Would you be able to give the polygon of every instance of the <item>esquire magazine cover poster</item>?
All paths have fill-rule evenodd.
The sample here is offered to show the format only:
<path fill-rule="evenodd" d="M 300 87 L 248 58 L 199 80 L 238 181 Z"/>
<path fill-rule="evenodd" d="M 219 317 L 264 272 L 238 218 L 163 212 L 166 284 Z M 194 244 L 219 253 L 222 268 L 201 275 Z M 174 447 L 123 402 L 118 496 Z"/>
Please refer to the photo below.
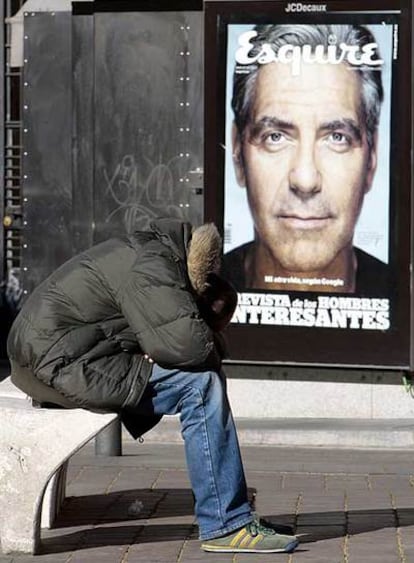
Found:
<path fill-rule="evenodd" d="M 334 343 L 332 354 L 324 352 L 318 355 L 329 363 L 387 365 L 387 359 L 370 347 L 395 336 L 401 326 L 397 310 L 401 292 L 395 290 L 404 275 L 398 239 L 403 220 L 399 208 L 402 190 L 397 151 L 398 137 L 404 127 L 399 100 L 403 91 L 401 61 L 402 8 L 394 5 L 389 9 L 355 8 L 355 4 L 342 2 L 322 4 L 278 2 L 269 9 L 263 1 L 255 11 L 255 2 L 240 2 L 240 12 L 233 1 L 218 14 L 218 54 L 215 62 L 219 85 L 218 117 L 221 140 L 217 168 L 221 174 L 221 199 L 216 208 L 216 219 L 222 227 L 224 241 L 223 272 L 238 291 L 239 300 L 230 331 L 251 342 L 251 335 L 261 345 L 258 351 L 243 352 L 235 340 L 235 357 L 264 360 L 278 357 L 278 350 L 271 343 L 283 335 L 302 334 L 318 343 L 312 355 L 317 359 L 320 339 L 326 335 Z M 301 344 L 285 356 L 294 361 L 310 357 Z M 363 351 L 356 349 L 354 342 L 360 342 Z"/>

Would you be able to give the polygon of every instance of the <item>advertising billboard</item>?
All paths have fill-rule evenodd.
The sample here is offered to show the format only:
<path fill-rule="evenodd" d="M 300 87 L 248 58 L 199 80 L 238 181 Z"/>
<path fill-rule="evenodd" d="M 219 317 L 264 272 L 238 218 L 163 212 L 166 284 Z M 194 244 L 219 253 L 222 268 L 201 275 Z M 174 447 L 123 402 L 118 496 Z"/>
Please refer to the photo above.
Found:
<path fill-rule="evenodd" d="M 223 275 L 232 282 L 240 297 L 229 331 L 231 360 L 403 368 L 410 366 L 410 294 L 411 230 L 410 99 L 409 59 L 410 55 L 410 4 L 384 1 L 380 6 L 342 1 L 323 4 L 280 2 L 207 2 L 206 7 L 206 214 L 222 228 L 224 242 Z"/>

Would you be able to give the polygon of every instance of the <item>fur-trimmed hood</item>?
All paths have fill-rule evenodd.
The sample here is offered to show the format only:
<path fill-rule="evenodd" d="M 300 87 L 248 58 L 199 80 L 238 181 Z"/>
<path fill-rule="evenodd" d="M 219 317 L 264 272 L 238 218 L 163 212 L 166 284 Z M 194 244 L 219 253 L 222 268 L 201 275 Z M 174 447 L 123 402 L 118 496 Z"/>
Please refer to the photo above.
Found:
<path fill-rule="evenodd" d="M 208 276 L 213 273 L 217 275 L 220 271 L 221 265 L 222 239 L 216 227 L 213 223 L 208 223 L 193 229 L 192 236 L 187 249 L 187 268 L 190 281 L 197 294 L 202 295 L 208 289 L 209 285 Z"/>
<path fill-rule="evenodd" d="M 174 218 L 159 218 L 151 222 L 150 226 L 150 230 L 155 233 L 162 242 L 173 249 L 186 263 L 188 275 L 189 279 L 194 290 L 198 295 L 202 295 L 209 287 L 208 275 L 213 274 L 219 274 L 221 267 L 222 245 L 222 239 L 216 226 L 212 223 L 207 223 L 197 227 L 193 227 L 190 223 Z"/>

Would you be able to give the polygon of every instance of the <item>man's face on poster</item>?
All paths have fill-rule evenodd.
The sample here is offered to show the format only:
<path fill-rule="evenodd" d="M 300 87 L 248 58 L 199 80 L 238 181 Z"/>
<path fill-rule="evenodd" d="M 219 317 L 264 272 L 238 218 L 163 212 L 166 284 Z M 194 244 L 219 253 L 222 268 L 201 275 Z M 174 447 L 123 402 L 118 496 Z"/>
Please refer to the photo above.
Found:
<path fill-rule="evenodd" d="M 233 144 L 237 181 L 242 186 L 246 186 L 248 199 L 255 227 L 256 239 L 282 268 L 291 272 L 304 272 L 321 271 L 337 260 L 350 255 L 355 225 L 361 209 L 365 193 L 370 189 L 376 166 L 376 139 L 371 150 L 368 145 L 363 113 L 361 109 L 361 87 L 359 74 L 344 64 L 302 64 L 300 75 L 293 75 L 289 64 L 274 62 L 262 65 L 258 72 L 250 118 L 241 137 L 234 127 Z"/>

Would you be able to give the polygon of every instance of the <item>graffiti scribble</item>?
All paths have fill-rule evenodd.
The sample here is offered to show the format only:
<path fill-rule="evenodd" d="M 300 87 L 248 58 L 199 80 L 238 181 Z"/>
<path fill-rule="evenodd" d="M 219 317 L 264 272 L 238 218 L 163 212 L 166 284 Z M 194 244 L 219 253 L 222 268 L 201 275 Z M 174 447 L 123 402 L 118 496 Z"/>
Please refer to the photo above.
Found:
<path fill-rule="evenodd" d="M 193 195 L 200 192 L 194 190 L 188 172 L 191 168 L 191 158 L 189 154 L 182 154 L 174 157 L 166 164 L 155 164 L 144 158 L 144 165 L 139 168 L 134 155 L 127 154 L 123 156 L 111 175 L 105 167 L 103 171 L 106 187 L 106 192 L 115 205 L 105 219 L 106 223 L 113 221 L 115 216 L 119 216 L 127 232 L 137 229 L 145 229 L 153 218 L 162 215 L 166 215 L 196 222 L 201 218 L 200 198 Z M 144 166 L 148 170 L 147 174 L 141 173 Z"/>

